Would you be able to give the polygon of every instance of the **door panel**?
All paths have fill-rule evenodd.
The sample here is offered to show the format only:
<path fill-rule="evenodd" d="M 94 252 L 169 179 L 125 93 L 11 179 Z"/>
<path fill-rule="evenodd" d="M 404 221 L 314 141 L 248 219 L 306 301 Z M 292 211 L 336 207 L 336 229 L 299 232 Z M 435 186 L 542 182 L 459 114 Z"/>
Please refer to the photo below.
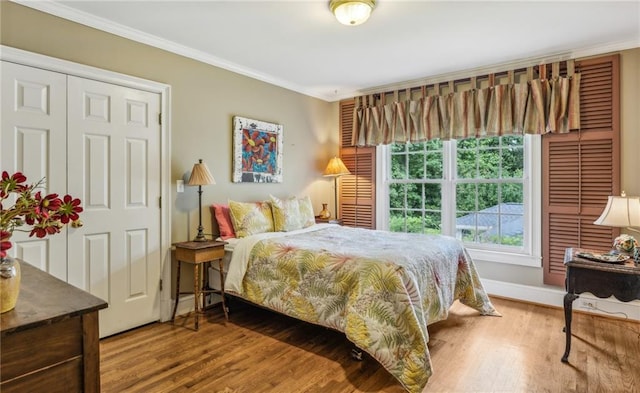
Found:
<path fill-rule="evenodd" d="M 100 311 L 100 335 L 105 336 L 159 319 L 160 243 L 160 127 L 158 119 L 161 95 L 69 76 L 69 95 L 68 137 L 69 157 L 69 189 L 72 195 L 81 197 L 85 211 L 82 215 L 83 227 L 69 229 L 69 279 L 71 283 L 107 300 L 110 308 Z"/>
<path fill-rule="evenodd" d="M 67 189 L 66 158 L 66 75 L 2 61 L 0 65 L 1 82 L 2 90 L 0 156 L 1 169 L 10 173 L 21 171 L 27 178 L 30 184 L 46 178 L 42 193 L 54 192 L 64 195 Z M 28 233 L 15 231 L 13 236 L 14 246 L 10 251 L 11 255 L 18 257 L 63 280 L 67 281 L 66 250 L 66 232 L 42 239 L 28 237 Z"/>

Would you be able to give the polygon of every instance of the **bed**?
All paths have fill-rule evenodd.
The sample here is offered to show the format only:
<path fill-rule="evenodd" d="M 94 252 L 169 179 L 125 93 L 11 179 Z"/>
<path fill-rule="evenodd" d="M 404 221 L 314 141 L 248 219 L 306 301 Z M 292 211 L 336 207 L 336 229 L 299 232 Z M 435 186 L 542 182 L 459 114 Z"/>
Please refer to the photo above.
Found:
<path fill-rule="evenodd" d="M 449 308 L 456 299 L 484 315 L 499 315 L 491 303 L 481 284 L 473 262 L 460 242 L 451 237 L 401 233 L 345 227 L 333 224 L 317 224 L 305 228 L 286 232 L 269 232 L 250 235 L 230 242 L 233 251 L 224 284 L 226 292 L 256 304 L 299 319 L 343 332 L 354 345 L 368 353 L 390 372 L 408 392 L 421 392 L 432 374 L 432 368 L 427 344 L 429 340 L 427 325 L 447 318 Z"/>

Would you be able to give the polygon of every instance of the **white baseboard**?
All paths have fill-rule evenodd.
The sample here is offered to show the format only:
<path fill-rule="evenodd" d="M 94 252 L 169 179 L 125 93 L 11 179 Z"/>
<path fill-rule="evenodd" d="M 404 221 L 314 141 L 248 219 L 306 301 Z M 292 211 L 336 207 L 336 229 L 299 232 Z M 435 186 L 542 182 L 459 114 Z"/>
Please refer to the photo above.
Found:
<path fill-rule="evenodd" d="M 556 307 L 563 308 L 564 296 L 566 292 L 559 289 L 529 286 L 487 279 L 481 279 L 483 285 L 488 294 L 492 295 L 546 305 Z M 598 298 L 589 293 L 583 293 L 573 302 L 573 309 L 594 314 L 622 318 L 626 318 L 640 322 L 640 301 L 636 300 L 631 302 L 621 302 L 613 297 L 607 298 Z M 596 310 L 585 306 L 586 301 L 595 304 Z"/>

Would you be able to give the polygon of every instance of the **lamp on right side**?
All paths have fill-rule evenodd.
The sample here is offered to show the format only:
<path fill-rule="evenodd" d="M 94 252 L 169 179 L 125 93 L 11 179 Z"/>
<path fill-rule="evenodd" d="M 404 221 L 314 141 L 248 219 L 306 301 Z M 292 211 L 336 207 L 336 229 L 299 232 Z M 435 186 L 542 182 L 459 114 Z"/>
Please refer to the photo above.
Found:
<path fill-rule="evenodd" d="M 593 224 L 615 227 L 626 228 L 640 233 L 636 228 L 640 228 L 640 197 L 630 196 L 626 196 L 624 190 L 620 196 L 609 196 L 607 203 L 600 217 Z M 616 250 L 624 252 L 633 256 L 636 264 L 640 261 L 640 250 L 637 240 L 632 236 L 626 234 L 622 234 L 615 239 L 614 244 Z"/>

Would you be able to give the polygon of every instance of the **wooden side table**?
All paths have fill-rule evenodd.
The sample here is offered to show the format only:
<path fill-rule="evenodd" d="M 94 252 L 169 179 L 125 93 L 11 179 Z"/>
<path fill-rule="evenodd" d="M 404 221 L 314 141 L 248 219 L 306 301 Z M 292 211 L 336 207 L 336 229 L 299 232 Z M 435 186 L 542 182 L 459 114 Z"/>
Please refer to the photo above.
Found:
<path fill-rule="evenodd" d="M 594 261 L 579 257 L 575 254 L 582 252 L 602 253 L 575 248 L 566 248 L 564 263 L 566 270 L 565 284 L 567 293 L 564 297 L 564 305 L 566 344 L 565 352 L 561 360 L 567 363 L 571 345 L 572 304 L 581 292 L 589 292 L 600 299 L 612 296 L 625 303 L 640 298 L 640 267 L 635 266 L 631 259 L 624 264 L 617 264 Z"/>
<path fill-rule="evenodd" d="M 223 261 L 224 253 L 224 246 L 227 242 L 219 241 L 206 241 L 202 242 L 191 241 L 185 242 L 175 243 L 176 251 L 177 268 L 176 283 L 175 302 L 172 317 L 174 323 L 180 294 L 194 294 L 195 331 L 199 329 L 199 316 L 204 308 L 204 296 L 209 293 L 220 293 L 222 298 L 222 306 L 226 321 L 228 318 L 228 311 L 225 302 Z M 221 285 L 221 290 L 208 289 L 208 275 L 206 271 L 202 272 L 201 265 L 217 260 L 219 262 Z M 182 262 L 191 263 L 194 269 L 194 285 L 193 292 L 180 292 L 180 274 Z M 202 295 L 202 308 L 200 299 Z"/>

